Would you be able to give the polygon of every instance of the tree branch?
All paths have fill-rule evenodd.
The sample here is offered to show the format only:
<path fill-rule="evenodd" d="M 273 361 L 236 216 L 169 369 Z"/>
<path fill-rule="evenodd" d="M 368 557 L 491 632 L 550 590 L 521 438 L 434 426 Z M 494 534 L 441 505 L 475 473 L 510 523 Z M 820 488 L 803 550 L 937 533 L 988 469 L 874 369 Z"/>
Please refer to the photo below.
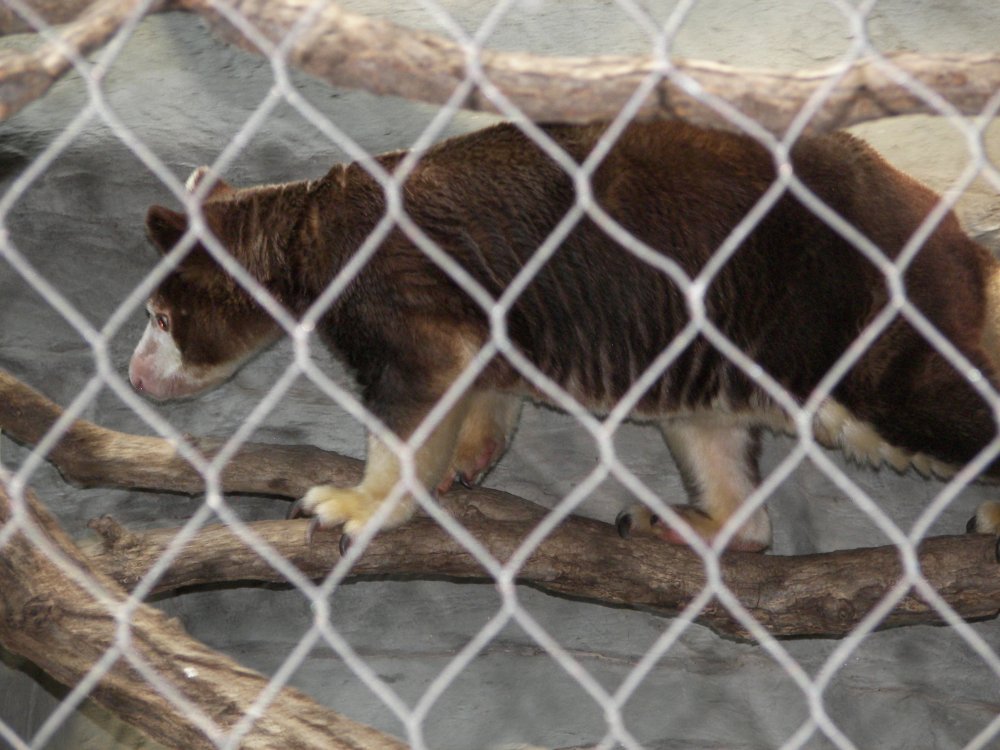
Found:
<path fill-rule="evenodd" d="M 54 25 L 67 23 L 79 17 L 82 12 L 94 4 L 95 0 L 26 0 L 25 4 L 33 10 L 37 16 L 50 25 Z M 0 10 L 0 36 L 9 34 L 30 33 L 37 31 L 35 27 L 8 5 L 4 5 Z"/>
<path fill-rule="evenodd" d="M 206 491 L 204 478 L 181 456 L 170 442 L 154 437 L 131 435 L 107 429 L 84 420 L 76 420 L 46 457 L 66 479 L 78 485 L 160 490 L 193 494 Z M 222 472 L 222 483 L 227 492 L 299 497 L 313 485 L 328 482 L 345 485 L 355 484 L 361 475 L 361 462 L 308 446 L 246 444 Z M 0 368 L 0 429 L 19 443 L 33 445 L 38 443 L 62 414 L 62 408 Z M 223 441 L 207 439 L 191 440 L 206 458 L 214 456 Z"/>
<path fill-rule="evenodd" d="M 64 26 L 55 33 L 55 38 L 44 43 L 31 52 L 19 53 L 9 50 L 0 50 L 0 121 L 7 119 L 25 106 L 46 93 L 50 87 L 73 67 L 73 57 L 81 58 L 88 53 L 103 46 L 122 26 L 127 20 L 138 12 L 144 0 L 100 0 L 84 10 L 77 20 Z M 163 4 L 163 0 L 154 0 L 150 10 L 156 12 Z M 61 20 L 63 15 L 53 11 L 49 14 L 56 20 Z"/>
<path fill-rule="evenodd" d="M 775 635 L 844 635 L 901 579 L 900 555 L 895 546 L 791 557 L 728 553 L 722 557 L 723 581 L 758 621 Z M 599 602 L 676 614 L 701 593 L 707 580 L 702 560 L 690 550 L 644 539 L 620 540 L 610 525 L 573 516 L 565 521 L 540 544 L 520 571 L 519 579 L 543 590 Z M 125 435 L 78 420 L 47 456 L 69 481 L 193 492 L 203 489 L 201 477 L 162 439 Z M 967 535 L 926 540 L 919 548 L 925 578 L 962 617 L 973 619 L 995 616 L 1000 610 L 1000 579 L 993 537 Z M 355 482 L 362 466 L 354 460 L 315 449 L 255 444 L 239 450 L 223 472 L 224 490 L 297 497 L 316 481 Z M 402 528 L 378 535 L 351 571 L 355 575 L 443 576 L 481 580 L 487 576 L 481 564 L 434 522 L 420 517 Z M 157 583 L 161 590 L 233 580 L 283 581 L 268 564 L 223 526 L 205 528 Z M 536 505 L 503 492 L 481 489 L 451 492 L 440 502 L 499 560 L 506 562 L 546 511 Z M 105 542 L 89 551 L 98 566 L 123 585 L 135 585 L 175 533 L 172 529 L 131 534 L 107 518 L 94 523 Z M 40 438 L 61 412 L 57 406 L 0 370 L 0 428 L 19 441 L 31 444 Z M 318 535 L 312 545 L 306 544 L 305 521 L 253 523 L 250 528 L 311 577 L 322 578 L 339 559 L 335 537 Z M 942 620 L 934 609 L 912 593 L 898 604 L 881 627 Z M 715 600 L 699 613 L 697 620 L 725 635 L 749 638 L 749 633 Z M 101 464 L 108 464 L 108 482 L 102 481 Z"/>
<path fill-rule="evenodd" d="M 334 85 L 439 104 L 445 103 L 467 76 L 468 55 L 462 46 L 448 38 L 356 14 L 331 3 L 324 6 L 295 40 L 288 57 L 291 64 Z M 941 112 L 884 70 L 887 65 L 943 96 L 963 115 L 981 115 L 1000 87 L 1000 54 L 923 54 L 903 53 L 859 60 L 846 71 L 808 125 L 811 131 L 826 131 L 889 116 Z M 538 121 L 578 122 L 613 118 L 648 76 L 664 71 L 663 65 L 650 57 L 554 57 L 482 50 L 476 59 L 485 77 L 529 118 Z M 681 118 L 701 125 L 733 129 L 737 126 L 702 101 L 705 95 L 724 100 L 771 132 L 781 134 L 807 103 L 834 75 L 833 68 L 790 72 L 744 69 L 713 62 L 670 60 L 671 77 L 660 80 L 639 108 L 638 117 Z M 30 54 L 0 53 L 0 121 L 36 98 L 71 67 L 58 45 L 50 43 Z M 59 34 L 65 44 L 81 55 L 105 43 L 135 10 L 139 0 L 100 0 Z M 227 7 L 239 13 L 277 47 L 315 3 L 311 0 L 231 0 Z M 156 2 L 150 10 L 175 9 L 196 13 L 206 20 L 217 34 L 231 43 L 259 54 L 261 49 L 230 24 L 216 8 L 217 0 L 175 0 Z M 496 106 L 477 86 L 461 106 L 470 110 L 497 112 Z M 67 15 L 51 8 L 48 16 L 59 21 Z M 49 8 L 49 0 L 35 0 L 40 7 Z M 22 28 L 13 20 L 10 28 Z"/>
<path fill-rule="evenodd" d="M 774 636 L 841 636 L 847 634 L 901 578 L 899 549 L 888 546 L 803 556 L 771 556 L 748 553 L 725 553 L 722 558 L 723 581 L 743 607 Z M 555 529 L 530 556 L 518 573 L 518 580 L 546 592 L 609 605 L 642 609 L 670 616 L 677 614 L 700 594 L 707 583 L 702 559 L 689 550 L 649 539 L 620 540 L 611 525 L 574 516 Z M 482 564 L 435 522 L 422 515 L 400 528 L 378 534 L 351 569 L 351 576 L 445 577 L 458 580 L 489 580 Z M 930 538 L 920 545 L 919 557 L 924 575 L 953 609 L 966 619 L 994 617 L 1000 609 L 996 540 L 985 535 Z M 220 524 L 201 530 L 158 582 L 158 592 L 194 585 L 240 581 L 287 582 L 280 574 L 226 527 Z M 520 499 L 495 491 L 452 492 L 441 502 L 496 559 L 506 562 L 537 524 L 543 511 Z M 106 516 L 91 523 L 103 541 L 86 549 L 94 564 L 124 586 L 134 585 L 161 555 L 176 529 L 130 532 Z M 340 559 L 335 534 L 317 534 L 310 545 L 306 540 L 307 521 L 265 521 L 248 524 L 253 532 L 311 578 L 323 578 Z M 879 627 L 943 622 L 937 611 L 911 591 L 894 609 Z M 695 619 L 720 634 L 747 640 L 753 636 L 715 599 Z"/>
<path fill-rule="evenodd" d="M 290 63 L 334 85 L 440 104 L 445 103 L 467 76 L 467 52 L 449 38 L 372 19 L 328 3 L 296 39 L 289 56 Z M 663 69 L 660 63 L 644 56 L 554 57 L 482 50 L 477 59 L 484 76 L 531 120 L 576 122 L 614 118 L 649 76 Z M 832 68 L 789 72 L 737 68 L 716 62 L 672 60 L 672 71 L 694 82 L 694 86 L 679 86 L 670 77 L 660 81 L 639 108 L 638 117 L 678 118 L 706 126 L 735 129 L 733 123 L 700 100 L 704 94 L 724 100 L 774 133 L 782 133 L 816 92 L 833 76 Z M 812 131 L 826 131 L 888 116 L 941 112 L 883 71 L 878 59 L 864 59 L 854 64 L 830 94 L 809 125 Z M 980 115 L 1000 87 L 1000 54 L 903 54 L 885 56 L 892 66 L 948 99 L 957 110 L 968 115 Z M 228 7 L 240 13 L 275 45 L 279 45 L 314 4 L 311 0 L 230 0 Z M 225 40 L 256 53 L 261 51 L 213 10 L 210 0 L 179 0 L 179 6 L 200 13 Z M 493 102 L 477 90 L 461 105 L 467 110 L 498 112 Z"/>
<path fill-rule="evenodd" d="M 94 568 L 30 492 L 25 496 L 31 523 L 78 571 L 104 590 L 111 605 L 96 599 L 25 534 L 22 526 L 0 548 L 0 568 L 3 572 L 3 586 L 0 595 L 0 642 L 8 650 L 29 659 L 61 683 L 72 686 L 80 682 L 109 651 L 121 648 L 115 611 L 126 603 L 126 594 L 108 577 Z M 215 749 L 252 708 L 268 684 L 268 679 L 213 651 L 189 636 L 178 623 L 152 607 L 141 605 L 130 612 L 128 649 L 202 712 L 219 730 L 207 735 L 187 713 L 159 692 L 122 654 L 103 675 L 89 696 L 167 747 Z M 369 727 L 357 723 L 319 705 L 294 688 L 282 688 L 240 741 L 239 747 L 259 749 L 321 747 L 342 750 L 402 750 L 405 744 Z M 0 528 L 12 522 L 13 508 L 5 487 L 0 486 Z"/>

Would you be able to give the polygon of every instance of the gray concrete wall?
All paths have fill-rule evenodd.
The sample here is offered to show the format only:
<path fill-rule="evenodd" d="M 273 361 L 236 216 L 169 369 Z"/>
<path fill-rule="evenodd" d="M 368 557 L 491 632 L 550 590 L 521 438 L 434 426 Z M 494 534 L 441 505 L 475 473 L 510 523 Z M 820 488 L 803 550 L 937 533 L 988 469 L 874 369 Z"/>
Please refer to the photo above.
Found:
<path fill-rule="evenodd" d="M 147 205 L 172 198 L 108 125 L 95 115 L 17 200 L 6 221 L 14 244 L 91 325 L 101 326 L 155 262 L 140 225 Z M 114 115 L 182 180 L 195 165 L 213 162 L 264 99 L 274 82 L 268 62 L 218 43 L 190 16 L 166 15 L 144 21 L 101 87 Z M 825 693 L 826 712 L 858 748 L 960 748 L 1000 713 L 1000 679 L 953 630 L 916 626 L 872 635 L 844 660 Z M 692 625 L 657 663 L 624 708 L 627 727 L 644 748 L 779 748 L 810 717 L 806 699 L 782 666 L 760 646 L 734 643 Z M 424 726 L 427 747 L 466 750 L 522 740 L 561 748 L 601 740 L 607 730 L 600 707 L 520 627 L 508 623 L 435 703 Z M 344 584 L 333 595 L 335 625 L 389 687 L 410 706 L 498 610 L 500 599 L 490 586 L 415 581 Z M 849 26 L 836 8 L 818 2 L 705 0 L 695 6 L 675 41 L 678 54 L 738 64 L 792 68 L 832 63 L 849 45 Z M 156 601 L 198 637 L 266 674 L 278 669 L 312 621 L 308 601 L 296 590 L 240 588 L 185 593 Z M 94 374 L 94 356 L 73 327 L 0 258 L 0 364 L 62 404 L 70 402 Z M 523 606 L 606 690 L 614 691 L 671 623 L 666 618 L 556 599 L 525 588 L 518 593 Z M 518 2 L 488 41 L 492 47 L 558 54 L 643 53 L 650 45 L 644 33 L 612 1 Z M 570 418 L 550 410 L 528 408 L 511 451 L 487 482 L 549 506 L 567 494 L 598 460 L 596 446 Z M 815 467 L 803 464 L 770 501 L 778 555 L 886 543 L 876 526 Z M 868 23 L 872 42 L 880 51 L 996 50 L 1000 8 L 993 0 L 948 2 L 879 2 Z M 279 105 L 232 163 L 225 177 L 244 184 L 318 176 L 345 154 L 286 104 Z M 409 146 L 437 112 L 433 107 L 337 90 L 295 74 L 294 89 L 364 148 L 374 153 Z M 200 505 L 202 498 L 73 488 L 44 466 L 31 481 L 73 534 L 86 536 L 86 520 L 108 512 L 133 527 L 180 525 Z M 955 128 L 938 118 L 911 117 L 857 128 L 898 165 L 940 190 L 949 188 L 970 157 Z M 197 401 L 162 405 L 159 412 L 181 431 L 223 437 L 233 432 L 290 361 L 290 347 L 281 343 L 222 388 Z M 4 192 L 87 105 L 86 88 L 72 76 L 0 128 L 0 187 Z M 312 443 L 361 457 L 363 431 L 308 382 L 300 381 L 253 436 L 260 441 Z M 329 647 L 316 647 L 290 682 L 353 718 L 401 734 L 400 722 Z M 28 740 L 50 715 L 64 691 L 8 655 L 0 666 L 0 718 Z M 940 484 L 840 464 L 905 529 L 940 490 Z M 619 453 L 640 478 L 664 497 L 681 499 L 681 484 L 656 433 L 630 424 L 618 435 Z M 58 729 L 46 748 L 138 747 L 142 741 L 86 703 Z M 995 188 L 979 181 L 961 196 L 957 210 L 969 230 L 983 235 L 1000 229 L 1000 199 Z M 120 430 L 149 431 L 107 388 L 86 408 L 84 416 Z M 418 4 L 358 0 L 350 6 L 410 25 L 439 30 Z M 933 526 L 936 533 L 959 532 L 978 502 L 996 491 L 976 486 L 964 491 Z M 839 647 L 835 640 L 797 640 L 781 644 L 808 674 L 815 674 Z M 584 503 L 580 511 L 609 521 L 630 499 L 624 489 L 609 482 Z M 287 504 L 258 498 L 231 498 L 231 505 L 244 519 L 281 518 Z M 139 309 L 109 347 L 122 372 L 145 319 Z M 446 3 L 457 19 L 471 30 L 492 6 L 484 0 Z M 440 137 L 482 126 L 491 118 L 458 113 Z M 20 466 L 26 451 L 0 437 L 0 459 L 7 468 Z M 788 440 L 770 439 L 765 450 L 765 470 L 774 467 L 789 450 Z M 989 621 L 972 627 L 991 646 L 1000 643 L 999 624 Z M 991 127 L 987 141 L 996 164 L 1000 152 L 1000 126 Z M 801 746 L 826 749 L 832 743 L 816 733 Z M 665 18 L 670 4 L 658 4 L 657 18 Z M 0 46 L 26 43 L 0 38 Z"/>

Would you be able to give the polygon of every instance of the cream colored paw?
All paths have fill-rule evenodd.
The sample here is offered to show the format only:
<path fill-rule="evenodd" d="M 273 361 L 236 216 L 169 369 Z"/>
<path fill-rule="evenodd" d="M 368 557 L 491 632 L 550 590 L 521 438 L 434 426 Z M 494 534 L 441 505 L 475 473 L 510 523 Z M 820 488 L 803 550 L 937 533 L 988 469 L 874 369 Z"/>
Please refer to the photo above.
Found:
<path fill-rule="evenodd" d="M 344 533 L 353 536 L 360 530 L 377 510 L 379 503 L 366 492 L 357 488 L 341 488 L 328 485 L 321 485 L 312 488 L 301 498 L 301 509 L 304 513 L 315 517 L 321 527 L 327 528 L 342 525 Z"/>
<path fill-rule="evenodd" d="M 370 520 L 378 511 L 384 499 L 366 490 L 361 486 L 350 488 L 344 488 L 327 485 L 321 485 L 312 488 L 304 495 L 293 510 L 293 515 L 309 515 L 315 518 L 320 527 L 327 528 L 343 525 L 344 535 L 355 536 Z M 403 498 L 382 522 L 381 529 L 392 528 L 406 521 L 413 513 L 412 501 L 408 498 Z"/>
<path fill-rule="evenodd" d="M 637 504 L 621 512 L 616 519 L 616 527 L 621 537 L 628 538 L 633 535 L 652 535 L 671 544 L 682 545 L 688 544 L 679 531 L 674 528 L 644 505 Z M 771 539 L 770 523 L 765 510 L 760 509 L 751 518 L 728 542 L 726 549 L 735 551 L 762 552 L 770 546 Z M 680 515 L 683 520 L 687 522 L 695 533 L 710 544 L 721 530 L 724 523 L 713 518 L 700 509 L 692 505 L 675 505 L 671 508 Z"/>
<path fill-rule="evenodd" d="M 981 504 L 977 509 L 976 515 L 971 518 L 967 526 L 967 531 L 971 533 L 987 533 L 996 535 L 1000 535 L 1000 502 L 994 501 L 989 501 Z"/>

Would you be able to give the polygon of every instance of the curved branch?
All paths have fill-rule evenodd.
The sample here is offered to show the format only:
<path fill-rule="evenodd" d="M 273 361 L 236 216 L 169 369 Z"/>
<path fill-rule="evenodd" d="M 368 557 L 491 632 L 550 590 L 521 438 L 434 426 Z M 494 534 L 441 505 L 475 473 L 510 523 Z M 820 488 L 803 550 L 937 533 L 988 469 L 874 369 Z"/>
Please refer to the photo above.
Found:
<path fill-rule="evenodd" d="M 671 60 L 668 67 L 649 56 L 554 57 L 482 49 L 476 59 L 484 77 L 527 117 L 537 121 L 578 122 L 613 118 L 647 78 L 664 74 L 638 110 L 638 117 L 680 118 L 705 126 L 733 129 L 737 126 L 703 101 L 707 96 L 723 100 L 774 133 L 782 133 L 801 110 L 833 76 L 843 74 L 809 124 L 811 131 L 826 131 L 889 116 L 941 112 L 899 80 L 907 77 L 946 98 L 957 111 L 970 116 L 982 114 L 1000 90 L 1000 54 L 898 54 L 860 60 L 843 72 L 832 68 L 789 72 L 739 68 L 715 62 Z M 319 11 L 290 47 L 288 62 L 331 84 L 443 105 L 468 76 L 468 51 L 446 37 L 363 16 L 329 2 Z M 100 0 L 58 33 L 61 43 L 49 42 L 31 54 L 0 53 L 0 121 L 42 94 L 71 67 L 65 48 L 81 55 L 105 43 L 138 8 L 139 0 Z M 280 45 L 315 4 L 314 0 L 230 0 L 226 8 L 240 14 L 273 45 Z M 147 12 L 176 8 L 202 16 L 219 36 L 236 45 L 259 54 L 263 51 L 227 21 L 216 0 L 158 0 Z M 461 106 L 471 110 L 498 112 L 496 106 L 477 86 Z M 0 16 L 0 30 L 25 28 L 17 19 Z M 50 8 L 47 18 L 64 21 L 69 13 Z M 86 0 L 73 0 L 73 10 Z"/>
<path fill-rule="evenodd" d="M 64 24 L 76 19 L 81 13 L 92 5 L 95 0 L 31 0 L 27 3 L 36 15 L 50 25 Z M 36 32 L 37 29 L 8 5 L 0 7 L 0 35 Z"/>
<path fill-rule="evenodd" d="M 401 27 L 328 4 L 296 38 L 288 57 L 292 64 L 332 84 L 443 105 L 468 75 L 468 52 L 460 45 L 443 36 Z M 476 57 L 484 77 L 532 121 L 581 122 L 614 118 L 648 77 L 663 73 L 663 65 L 653 58 L 616 56 L 560 57 L 483 50 Z M 889 66 L 945 97 L 961 114 L 980 115 L 1000 88 L 1000 54 L 904 54 L 886 55 L 888 65 L 875 58 L 862 59 L 848 69 L 810 123 L 810 131 L 826 131 L 888 116 L 941 112 L 884 70 Z M 701 100 L 706 96 L 724 100 L 771 132 L 781 134 L 811 98 L 838 72 L 834 68 L 789 72 L 739 68 L 715 62 L 672 59 L 670 76 L 660 80 L 638 110 L 638 117 L 679 118 L 702 125 L 734 130 L 736 125 Z M 275 45 L 279 45 L 314 4 L 311 0 L 230 0 L 228 7 L 240 13 Z M 209 0 L 180 0 L 179 5 L 205 17 L 217 34 L 234 44 L 260 54 L 260 49 L 225 21 Z M 498 112 L 495 104 L 477 89 L 462 105 L 465 109 Z"/>
<path fill-rule="evenodd" d="M 811 555 L 782 557 L 745 553 L 725 553 L 722 558 L 723 581 L 744 607 L 773 636 L 840 636 L 847 634 L 903 575 L 898 548 L 888 546 Z M 546 592 L 609 605 L 642 609 L 673 617 L 699 596 L 707 583 L 703 561 L 688 549 L 666 545 L 653 539 L 620 540 L 611 525 L 573 516 L 551 533 L 527 559 L 517 579 Z M 352 567 L 351 576 L 445 577 L 460 580 L 489 580 L 481 563 L 430 518 L 419 517 L 403 527 L 377 535 Z M 956 612 L 968 619 L 994 617 L 1000 610 L 996 540 L 984 535 L 930 538 L 920 545 L 919 556 L 924 576 Z M 279 573 L 224 525 L 204 528 L 157 583 L 158 592 L 195 585 L 244 581 L 287 583 Z M 501 492 L 479 491 L 451 493 L 442 503 L 497 560 L 507 561 L 536 524 L 543 510 Z M 130 533 L 106 516 L 91 523 L 103 541 L 86 549 L 94 564 L 124 586 L 134 585 L 154 563 L 176 532 L 174 528 Z M 307 521 L 266 521 L 249 524 L 252 532 L 312 578 L 323 578 L 340 559 L 335 534 L 317 534 L 311 545 L 306 540 Z M 939 613 L 911 590 L 879 626 L 883 628 L 909 624 L 943 622 Z M 716 599 L 696 614 L 696 620 L 720 634 L 749 640 L 753 635 Z"/>
<path fill-rule="evenodd" d="M 195 468 L 178 454 L 176 447 L 168 441 L 159 438 L 127 434 L 104 428 L 83 419 L 72 424 L 46 457 L 66 479 L 78 485 L 160 490 L 193 494 L 205 491 L 205 481 Z M 246 444 L 225 468 L 222 475 L 223 488 L 228 492 L 298 497 L 314 485 L 327 482 L 344 485 L 356 484 L 361 475 L 361 462 L 309 446 Z M 0 429 L 17 442 L 27 445 L 36 445 L 61 416 L 62 408 L 0 368 Z M 224 441 L 191 438 L 191 443 L 207 458 L 213 457 Z"/>
<path fill-rule="evenodd" d="M 123 648 L 115 609 L 125 604 L 126 595 L 110 578 L 94 569 L 49 513 L 29 492 L 25 497 L 32 525 L 95 585 L 103 589 L 110 604 L 96 600 L 74 577 L 54 562 L 22 530 L 13 534 L 0 549 L 3 584 L 0 594 L 0 644 L 13 653 L 26 657 L 61 683 L 72 686 L 80 682 L 109 651 Z M 167 747 L 216 749 L 251 709 L 270 682 L 265 677 L 213 651 L 188 635 L 179 623 L 150 606 L 140 605 L 129 613 L 128 650 L 208 717 L 218 731 L 209 736 L 181 706 L 175 705 L 137 671 L 126 656 L 119 656 L 101 677 L 89 696 Z M 357 723 L 319 705 L 299 691 L 285 687 L 278 692 L 262 714 L 257 717 L 239 743 L 240 748 L 321 747 L 339 750 L 401 750 L 407 745 L 372 728 Z M 4 488 L 0 485 L 0 529 L 12 522 L 12 503 Z"/>
<path fill-rule="evenodd" d="M 791 557 L 730 553 L 722 557 L 723 580 L 744 607 L 773 634 L 838 636 L 847 633 L 901 578 L 900 554 L 895 546 Z M 520 580 L 548 591 L 599 602 L 676 614 L 701 593 L 707 581 L 703 561 L 690 550 L 644 539 L 620 540 L 610 525 L 573 516 L 542 541 L 520 572 Z M 78 420 L 48 456 L 67 479 L 95 484 L 194 492 L 204 488 L 201 478 L 164 440 L 123 434 Z M 957 613 L 968 619 L 991 617 L 1000 612 L 1000 587 L 995 538 L 968 535 L 925 540 L 919 551 L 924 576 Z M 313 448 L 246 445 L 228 464 L 222 476 L 225 490 L 297 497 L 317 479 L 353 483 L 360 476 L 361 462 Z M 351 570 L 356 575 L 444 576 L 473 579 L 487 577 L 481 564 L 434 522 L 419 517 L 405 527 L 378 535 Z M 507 561 L 546 510 L 522 499 L 496 490 L 451 491 L 441 502 L 497 559 Z M 203 583 L 239 580 L 282 581 L 272 568 L 223 526 L 204 529 L 157 584 L 164 590 Z M 126 587 L 141 578 L 175 532 L 168 529 L 132 535 L 107 518 L 94 523 L 105 543 L 89 550 L 96 564 Z M 61 412 L 52 402 L 0 370 L 0 428 L 23 443 L 36 442 Z M 334 537 L 306 545 L 305 521 L 252 523 L 254 531 L 311 577 L 320 578 L 340 559 Z M 921 622 L 941 622 L 940 614 L 911 591 L 882 623 L 882 627 Z M 749 632 L 715 600 L 698 614 L 698 620 L 720 633 L 749 638 Z M 107 482 L 103 481 L 101 465 L 108 465 Z"/>
<path fill-rule="evenodd" d="M 144 0 L 100 0 L 82 12 L 78 19 L 54 32 L 54 37 L 31 52 L 19 53 L 8 50 L 0 50 L 0 121 L 7 119 L 25 106 L 46 93 L 50 87 L 73 67 L 73 57 L 80 58 L 103 45 L 118 31 L 126 21 L 140 11 Z M 164 0 L 154 0 L 148 12 L 156 12 L 163 4 Z M 61 14 L 53 13 L 52 20 L 64 20 Z"/>

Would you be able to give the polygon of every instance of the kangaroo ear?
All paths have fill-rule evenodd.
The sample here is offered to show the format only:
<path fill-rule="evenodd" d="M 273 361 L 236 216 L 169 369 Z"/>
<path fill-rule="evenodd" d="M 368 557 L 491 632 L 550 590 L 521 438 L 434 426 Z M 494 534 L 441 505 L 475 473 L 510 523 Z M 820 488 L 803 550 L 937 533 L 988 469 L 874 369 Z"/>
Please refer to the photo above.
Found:
<path fill-rule="evenodd" d="M 221 268 L 209 252 L 199 240 L 195 240 L 191 248 L 180 261 L 174 273 L 185 281 L 204 287 L 218 287 L 230 292 L 235 286 L 235 281 L 227 274 L 223 273 Z M 148 235 L 161 254 L 166 254 L 174 248 L 188 229 L 188 219 L 186 215 L 155 204 L 148 210 L 146 221 Z"/>
<path fill-rule="evenodd" d="M 146 218 L 146 226 L 148 237 L 162 254 L 169 252 L 178 242 L 187 230 L 188 224 L 187 217 L 182 213 L 158 205 L 154 205 L 149 208 Z"/>
<path fill-rule="evenodd" d="M 234 192 L 233 188 L 218 176 L 211 172 L 210 168 L 206 166 L 200 166 L 193 171 L 186 181 L 185 186 L 188 193 L 193 193 L 197 191 L 201 185 L 207 181 L 212 183 L 204 196 L 202 200 L 207 201 L 214 198 L 219 198 Z"/>

